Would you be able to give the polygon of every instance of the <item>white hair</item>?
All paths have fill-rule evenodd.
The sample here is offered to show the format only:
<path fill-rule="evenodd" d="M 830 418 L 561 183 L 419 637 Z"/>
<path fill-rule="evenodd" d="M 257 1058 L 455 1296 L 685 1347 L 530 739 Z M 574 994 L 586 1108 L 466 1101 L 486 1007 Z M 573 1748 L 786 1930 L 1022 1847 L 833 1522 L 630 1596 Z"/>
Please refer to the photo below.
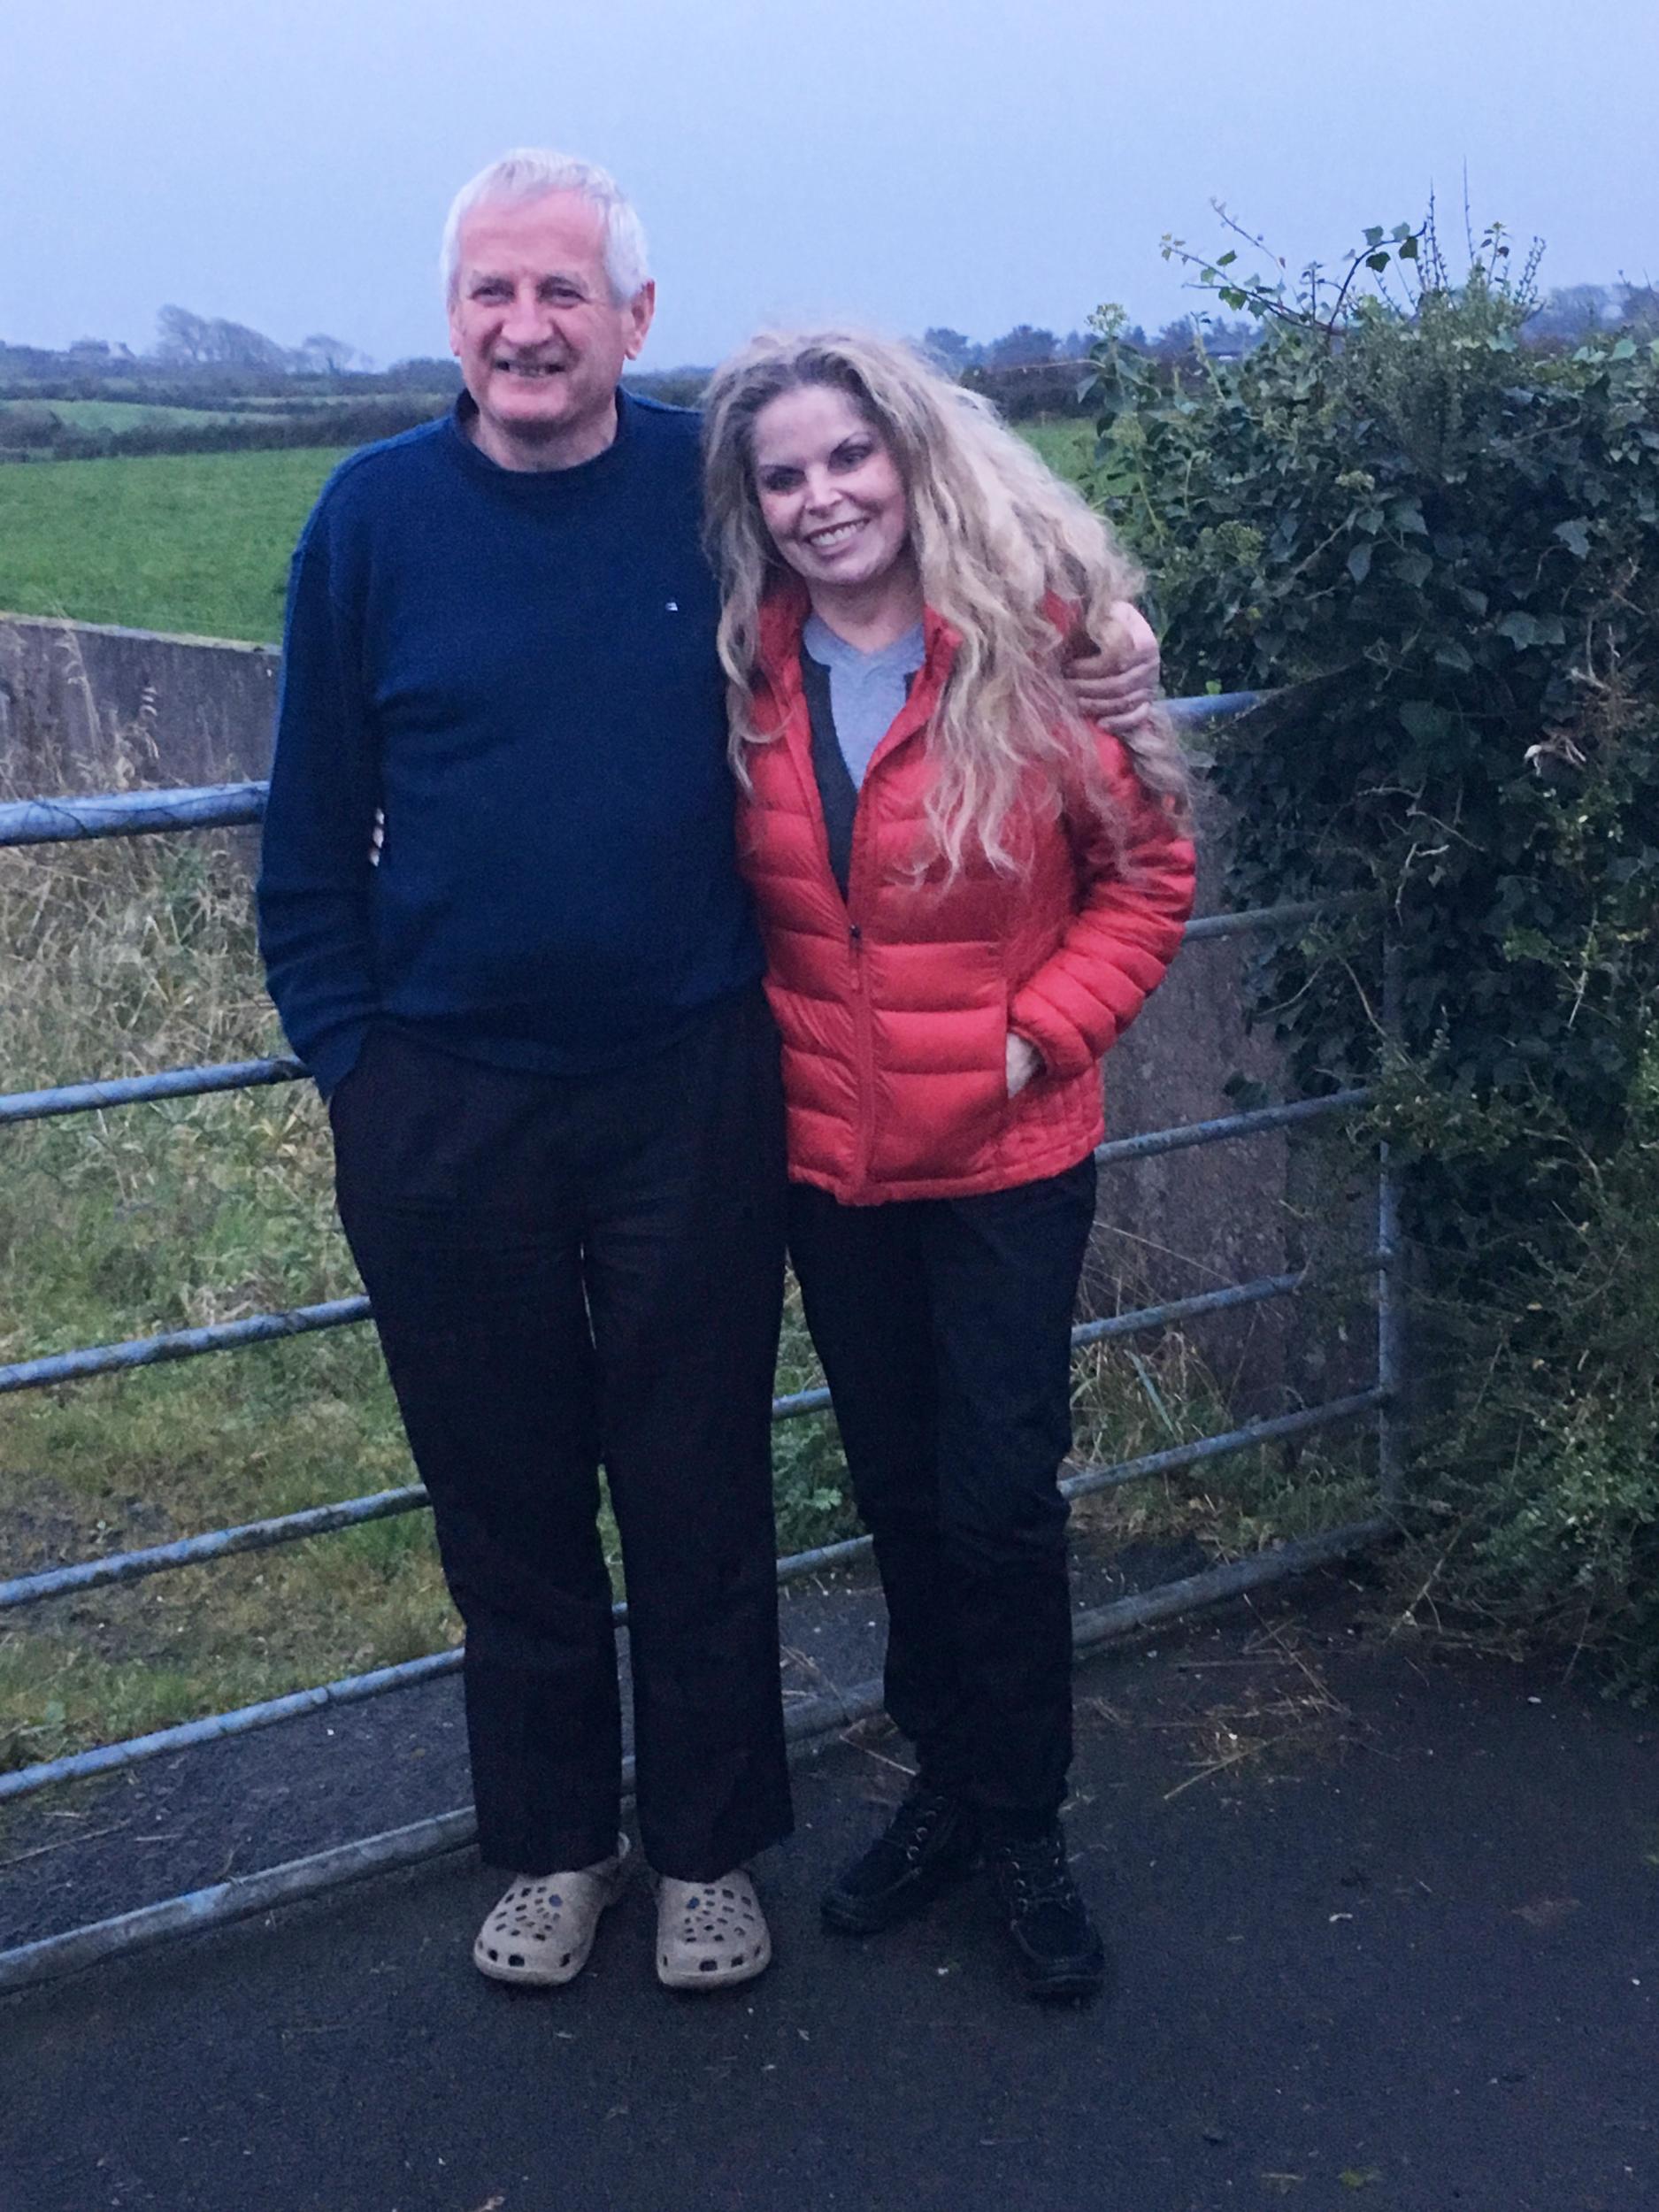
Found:
<path fill-rule="evenodd" d="M 607 171 L 582 159 L 545 149 L 520 148 L 508 152 L 475 175 L 456 196 L 446 219 L 441 245 L 440 271 L 446 302 L 453 302 L 458 277 L 460 232 L 467 214 L 484 203 L 527 202 L 565 191 L 580 195 L 597 210 L 603 221 L 605 268 L 614 305 L 621 306 L 633 300 L 649 279 L 647 243 L 640 217 Z"/>

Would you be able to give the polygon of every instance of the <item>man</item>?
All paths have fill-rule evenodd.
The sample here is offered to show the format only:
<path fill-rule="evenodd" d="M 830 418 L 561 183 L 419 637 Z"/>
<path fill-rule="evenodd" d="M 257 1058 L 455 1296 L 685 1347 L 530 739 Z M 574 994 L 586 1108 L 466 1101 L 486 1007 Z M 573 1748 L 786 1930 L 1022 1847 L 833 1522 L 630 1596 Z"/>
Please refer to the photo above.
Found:
<path fill-rule="evenodd" d="M 466 389 L 450 417 L 352 456 L 326 486 L 295 555 L 258 907 L 270 987 L 289 1036 L 330 1104 L 340 1212 L 366 1287 L 466 1637 L 465 1700 L 482 1855 L 515 1877 L 476 1939 L 474 1962 L 497 1979 L 557 1985 L 579 1973 L 628 1865 L 618 1824 L 620 1724 L 609 1583 L 595 1521 L 603 1457 L 629 1595 L 638 1815 L 645 1853 L 660 1878 L 657 1973 L 671 1987 L 719 1987 L 764 1970 L 771 1943 L 744 1863 L 791 1828 L 778 1672 L 768 1417 L 781 1299 L 783 1159 L 776 1044 L 759 988 L 760 949 L 735 868 L 714 584 L 701 554 L 697 418 L 620 392 L 655 308 L 638 219 L 604 172 L 557 155 L 508 155 L 462 190 L 444 234 L 449 333 Z M 378 867 L 367 861 L 375 812 L 385 821 Z"/>

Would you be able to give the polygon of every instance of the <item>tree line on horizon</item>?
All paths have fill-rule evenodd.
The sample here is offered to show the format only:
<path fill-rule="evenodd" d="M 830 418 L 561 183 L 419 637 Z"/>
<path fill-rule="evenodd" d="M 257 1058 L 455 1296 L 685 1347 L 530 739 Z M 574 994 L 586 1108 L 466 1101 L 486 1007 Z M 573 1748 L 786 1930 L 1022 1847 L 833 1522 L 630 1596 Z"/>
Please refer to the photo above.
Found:
<path fill-rule="evenodd" d="M 0 365 L 19 371 L 125 378 L 158 370 L 193 376 L 236 373 L 333 379 L 384 378 L 407 388 L 417 380 L 431 380 L 424 388 L 447 388 L 457 383 L 458 373 L 449 357 L 411 357 L 380 371 L 369 355 L 346 340 L 316 332 L 291 348 L 250 326 L 169 303 L 158 311 L 156 343 L 142 353 L 121 342 L 84 336 L 61 349 L 17 346 L 0 339 Z M 1614 285 L 1585 283 L 1553 288 L 1542 298 L 1524 326 L 1524 336 L 1533 342 L 1577 342 L 1607 328 L 1659 333 L 1659 286 L 1623 280 Z M 1092 338 L 1075 326 L 1065 334 L 1023 321 L 995 339 L 980 341 L 947 325 L 926 327 L 919 349 L 952 373 L 1021 368 L 1086 359 Z M 1256 327 L 1246 320 L 1189 314 L 1169 320 L 1151 336 L 1139 322 L 1121 329 L 1119 342 L 1163 358 L 1174 358 L 1190 351 L 1201 335 L 1207 352 L 1233 356 L 1253 342 Z M 660 373 L 680 377 L 709 373 L 709 365 L 684 365 Z"/>
<path fill-rule="evenodd" d="M 1574 345 L 1612 328 L 1640 336 L 1659 336 L 1659 286 L 1623 280 L 1614 285 L 1589 283 L 1556 288 L 1542 296 L 1520 326 L 1524 343 Z M 998 339 L 983 345 L 949 327 L 930 327 L 922 334 L 922 350 L 959 376 L 972 371 L 1032 367 L 1059 362 L 1081 362 L 1088 354 L 1091 338 L 1076 329 L 1061 338 L 1049 329 L 1022 324 Z M 1118 329 L 1117 342 L 1169 363 L 1189 357 L 1200 343 L 1213 358 L 1237 358 L 1260 340 L 1261 325 L 1242 318 L 1190 313 L 1171 320 L 1151 335 L 1137 322 Z"/>
<path fill-rule="evenodd" d="M 331 431 L 349 439 L 378 436 L 421 419 L 460 388 L 459 369 L 449 356 L 410 357 L 381 369 L 349 341 L 316 332 L 292 348 L 249 326 L 169 303 L 158 311 L 156 343 L 142 353 L 119 342 L 84 336 L 61 350 L 0 342 L 0 399 L 13 402 L 0 434 L 0 460 L 312 442 L 326 406 Z M 983 392 L 1012 419 L 1084 412 L 1079 370 L 1088 358 L 1094 330 L 1056 331 L 1023 321 L 994 339 L 981 342 L 949 326 L 928 326 L 914 343 L 941 367 Z M 1623 279 L 1614 285 L 1590 283 L 1555 288 L 1537 301 L 1520 328 L 1522 342 L 1542 348 L 1571 347 L 1609 329 L 1659 337 L 1659 287 Z M 1116 324 L 1117 342 L 1173 368 L 1202 352 L 1213 359 L 1239 360 L 1260 341 L 1260 326 L 1244 319 L 1199 311 L 1173 319 L 1150 334 L 1141 324 Z M 212 425 L 89 429 L 50 414 L 51 401 L 130 398 L 157 408 L 210 408 L 243 419 Z M 695 405 L 711 372 L 708 364 L 629 372 L 629 388 L 672 403 Z M 18 401 L 38 402 L 39 420 L 27 420 L 16 411 Z M 348 423 L 340 408 L 349 400 L 363 420 Z M 267 405 L 274 397 L 284 412 L 276 419 Z"/>
<path fill-rule="evenodd" d="M 379 371 L 369 355 L 349 342 L 320 332 L 290 348 L 255 328 L 227 319 L 205 317 L 172 303 L 159 310 L 155 345 L 140 352 L 121 342 L 85 336 L 59 349 L 0 344 L 0 375 L 42 380 L 109 378 L 125 382 L 158 374 L 170 380 L 191 383 L 263 379 L 385 380 L 402 388 L 448 390 L 458 383 L 458 371 L 448 357 L 413 357 Z M 1090 340 L 1076 327 L 1063 334 L 1023 322 L 995 339 L 982 342 L 945 326 L 926 329 L 918 343 L 922 350 L 954 373 L 1029 367 L 1085 357 Z M 712 364 L 686 364 L 655 373 L 664 377 L 707 379 Z"/>

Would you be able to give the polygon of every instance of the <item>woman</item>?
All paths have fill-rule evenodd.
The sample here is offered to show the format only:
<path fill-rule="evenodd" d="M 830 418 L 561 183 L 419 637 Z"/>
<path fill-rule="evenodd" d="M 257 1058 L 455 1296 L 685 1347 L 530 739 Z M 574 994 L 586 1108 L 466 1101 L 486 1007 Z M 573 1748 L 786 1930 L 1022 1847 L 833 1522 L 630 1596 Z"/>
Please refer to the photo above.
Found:
<path fill-rule="evenodd" d="M 874 1845 L 830 1886 L 822 1910 L 830 1929 L 863 1934 L 899 1922 L 984 1854 L 1025 1986 L 1037 1997 L 1081 1997 L 1101 1985 L 1104 1952 L 1069 1871 L 1059 1820 L 1071 1753 L 1071 1626 L 1059 1465 L 1069 1447 L 1069 1325 L 1094 1208 L 1094 1148 L 1103 1133 L 1098 1063 L 1161 978 L 1179 944 L 1194 885 L 1185 776 L 1173 737 L 1156 716 L 1118 738 L 1079 720 L 1061 678 L 1062 652 L 1104 637 L 1137 579 L 1098 519 L 979 400 L 895 344 L 826 332 L 758 339 L 718 373 L 705 404 L 708 524 L 726 594 L 719 643 L 732 697 L 741 861 L 757 899 L 783 1048 L 790 1153 L 790 1248 L 887 1600 L 887 1707 L 918 1749 L 918 1784 Z"/>

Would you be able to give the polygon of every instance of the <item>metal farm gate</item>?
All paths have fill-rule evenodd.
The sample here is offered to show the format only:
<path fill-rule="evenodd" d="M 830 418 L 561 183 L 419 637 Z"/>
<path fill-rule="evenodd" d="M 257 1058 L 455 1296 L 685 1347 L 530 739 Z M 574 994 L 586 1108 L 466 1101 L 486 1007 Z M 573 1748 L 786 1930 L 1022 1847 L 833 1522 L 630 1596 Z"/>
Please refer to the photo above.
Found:
<path fill-rule="evenodd" d="M 1375 1245 L 1359 1264 L 1375 1280 L 1376 1371 L 1371 1385 L 1348 1395 L 1067 1478 L 1062 1486 L 1073 1498 L 1371 1416 L 1376 1425 L 1379 1493 L 1373 1515 L 1083 1613 L 1074 1618 L 1074 1644 L 1083 1649 L 1356 1553 L 1392 1531 L 1403 1479 L 1398 1406 L 1402 1372 L 1402 1312 L 1394 1282 L 1397 1200 L 1386 1155 L 1379 1162 Z M 468 1806 L 0 1953 L 0 1990 L 21 1987 L 167 1937 L 244 1917 L 359 1878 L 453 1851 L 472 1840 L 473 1815 Z M 426 1494 L 418 1484 L 0 1581 L 0 1620 L 34 1604 L 424 1509 Z M 53 1787 L 458 1671 L 463 1654 L 456 1648 L 0 1774 L 0 1805 Z M 0 804 L 0 848 L 255 824 L 262 816 L 265 786 L 245 784 Z M 369 1302 L 362 1296 L 0 1365 L 0 1393 L 23 1391 L 367 1321 Z M 292 1058 L 270 1058 L 0 1095 L 0 1125 L 296 1080 L 305 1072 Z M 1350 1115 L 1371 1097 L 1368 1088 L 1355 1089 L 1105 1142 L 1095 1155 L 1102 1167 Z M 1269 1276 L 1085 1324 L 1071 1332 L 1074 1347 L 1135 1335 L 1210 1314 L 1291 1297 L 1309 1280 L 1305 1271 Z M 794 1741 L 842 1728 L 880 1709 L 879 1682 L 796 1703 L 787 1721 Z M 1186 937 L 1197 941 L 1271 932 L 1316 918 L 1318 907 L 1302 902 L 1193 920 Z M 865 1536 L 780 1559 L 780 1584 L 860 1559 L 871 1548 Z M 1205 723 L 1248 710 L 1255 695 L 1172 703 L 1179 720 Z M 773 1401 L 774 1422 L 826 1412 L 829 1393 L 820 1387 Z"/>

